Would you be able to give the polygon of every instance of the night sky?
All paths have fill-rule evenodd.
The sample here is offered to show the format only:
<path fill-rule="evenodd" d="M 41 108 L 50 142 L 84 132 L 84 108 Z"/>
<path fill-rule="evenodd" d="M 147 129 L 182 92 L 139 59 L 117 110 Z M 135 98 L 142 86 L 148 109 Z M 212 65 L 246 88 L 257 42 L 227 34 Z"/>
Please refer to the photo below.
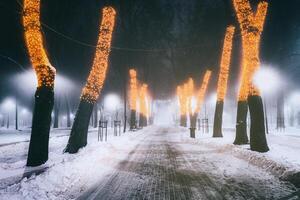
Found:
<path fill-rule="evenodd" d="M 176 85 L 191 76 L 199 83 L 206 69 L 211 68 L 214 72 L 213 82 L 216 82 L 222 47 L 226 26 L 230 24 L 238 25 L 230 0 L 128 0 L 111 1 L 91 0 L 41 0 L 42 7 L 41 11 L 42 17 L 45 46 L 52 64 L 57 69 L 57 73 L 64 75 L 81 86 L 84 84 L 91 66 L 95 50 L 92 46 L 96 44 L 97 40 L 101 8 L 106 5 L 113 5 L 117 11 L 117 22 L 113 38 L 113 47 L 110 57 L 110 67 L 107 80 L 105 84 L 104 93 L 111 91 L 122 93 L 128 69 L 134 66 L 138 71 L 139 80 L 149 83 L 153 97 L 163 99 L 168 98 L 174 94 Z M 261 47 L 261 61 L 265 64 L 269 64 L 280 70 L 296 84 L 300 84 L 300 0 L 270 0 Z M 0 21 L 1 25 L 0 38 L 0 100 L 14 93 L 8 81 L 14 73 L 22 73 L 22 67 L 26 69 L 31 68 L 24 44 L 23 33 L 21 22 L 21 0 L 0 0 Z M 239 31 L 238 27 L 234 39 L 233 59 L 230 80 L 230 85 L 236 84 L 239 76 L 239 68 L 241 49 Z M 253 9 L 257 5 L 257 1 L 253 1 Z M 211 84 L 212 89 L 216 84 Z M 79 92 L 81 87 L 77 87 Z"/>

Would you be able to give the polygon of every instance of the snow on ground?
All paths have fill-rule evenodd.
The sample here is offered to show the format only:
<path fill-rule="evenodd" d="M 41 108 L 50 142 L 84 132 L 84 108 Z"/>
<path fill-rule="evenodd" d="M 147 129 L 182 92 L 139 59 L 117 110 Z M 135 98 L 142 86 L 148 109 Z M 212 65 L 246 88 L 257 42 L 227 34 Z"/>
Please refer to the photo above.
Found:
<path fill-rule="evenodd" d="M 294 180 L 298 187 L 300 187 L 300 179 L 299 175 L 300 171 L 300 161 L 299 157 L 300 153 L 300 130 L 295 128 L 288 128 L 283 132 L 279 132 L 275 130 L 271 130 L 267 137 L 268 144 L 270 151 L 265 153 L 261 153 L 250 151 L 250 145 L 242 145 L 238 146 L 232 144 L 234 140 L 235 136 L 235 132 L 233 128 L 228 128 L 223 131 L 223 138 L 212 138 L 212 133 L 206 134 L 201 133 L 197 135 L 196 140 L 191 139 L 187 139 L 188 141 L 196 143 L 201 145 L 204 144 L 204 145 L 216 148 L 221 152 L 229 152 L 235 156 L 239 158 L 247 161 L 252 164 L 264 169 L 279 177 L 284 180 L 289 180 L 295 178 L 296 175 L 298 180 Z M 188 131 L 185 131 L 188 136 Z"/>
<path fill-rule="evenodd" d="M 78 196 L 80 192 L 86 189 L 90 186 L 103 175 L 107 173 L 129 153 L 130 149 L 134 147 L 138 142 L 137 138 L 143 138 L 147 129 L 134 133 L 136 134 L 127 133 L 121 136 L 112 136 L 113 131 L 109 128 L 109 133 L 108 142 L 97 142 L 97 130 L 89 130 L 88 146 L 80 151 L 78 154 L 64 154 L 62 153 L 68 141 L 68 137 L 52 137 L 50 140 L 49 160 L 45 165 L 50 168 L 40 175 L 22 179 L 22 175 L 25 170 L 26 158 L 28 147 L 28 142 L 4 146 L 0 148 L 1 161 L 0 170 L 0 186 L 3 190 L 0 190 L 0 199 L 72 199 Z M 10 185 L 12 180 L 18 183 Z"/>
<path fill-rule="evenodd" d="M 196 139 L 189 138 L 189 131 L 185 128 L 173 127 L 159 128 L 154 126 L 135 132 L 128 132 L 120 136 L 114 137 L 110 128 L 108 142 L 97 142 L 97 129 L 89 130 L 88 146 L 84 148 L 77 154 L 62 154 L 67 143 L 69 130 L 55 130 L 51 132 L 49 160 L 44 167 L 45 172 L 26 178 L 22 178 L 23 173 L 29 170 L 25 168 L 28 142 L 22 142 L 29 134 L 24 133 L 24 138 L 18 136 L 14 139 L 2 140 L 6 144 L 0 145 L 0 199 L 74 199 L 92 187 L 105 177 L 115 172 L 122 161 L 126 160 L 133 150 L 146 139 L 155 142 L 155 138 L 160 140 L 161 144 L 154 146 L 149 143 L 150 147 L 156 149 L 161 147 L 163 153 L 168 145 L 176 145 L 172 147 L 174 152 L 184 152 L 183 156 L 175 156 L 182 164 L 176 166 L 184 171 L 188 170 L 195 174 L 200 173 L 196 169 L 202 169 L 215 184 L 225 190 L 224 195 L 235 196 L 234 191 L 238 193 L 245 193 L 249 196 L 256 195 L 244 188 L 253 187 L 257 193 L 263 194 L 267 191 L 277 191 L 282 189 L 282 194 L 288 194 L 295 190 L 290 186 L 286 186 L 275 177 L 285 180 L 289 180 L 291 176 L 300 172 L 300 159 L 296 156 L 300 154 L 300 135 L 296 129 L 289 129 L 284 133 L 274 132 L 268 135 L 268 140 L 270 151 L 266 153 L 258 153 L 249 150 L 249 145 L 236 146 L 232 144 L 234 137 L 234 129 L 224 129 L 223 138 L 212 138 L 210 134 L 204 134 L 198 131 Z M 189 157 L 188 152 L 192 153 L 200 156 Z M 160 134 L 169 134 L 164 138 L 159 138 Z M 167 162 L 160 158 L 161 165 Z M 259 189 L 256 185 L 265 185 Z M 146 156 L 151 156 L 152 150 Z M 155 160 L 151 161 L 155 165 Z M 233 194 L 228 194 L 229 190 Z"/>

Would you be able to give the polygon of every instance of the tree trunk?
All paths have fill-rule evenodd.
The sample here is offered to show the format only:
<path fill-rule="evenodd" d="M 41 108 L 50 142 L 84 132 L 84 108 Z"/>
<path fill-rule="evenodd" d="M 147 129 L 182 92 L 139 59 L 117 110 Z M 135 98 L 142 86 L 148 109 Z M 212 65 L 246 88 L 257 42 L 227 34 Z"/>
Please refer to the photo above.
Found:
<path fill-rule="evenodd" d="M 144 117 L 144 115 L 140 113 L 139 122 L 139 126 L 142 127 L 146 127 L 147 125 L 147 119 L 145 115 Z"/>
<path fill-rule="evenodd" d="M 290 118 L 290 126 L 294 127 L 295 117 L 295 113 L 294 108 L 291 109 Z"/>
<path fill-rule="evenodd" d="M 214 118 L 213 136 L 214 137 L 223 137 L 222 132 L 222 125 L 223 111 L 224 101 L 217 101 L 216 106 Z"/>
<path fill-rule="evenodd" d="M 130 130 L 132 130 L 136 128 L 136 111 L 135 110 L 131 110 L 130 123 Z"/>
<path fill-rule="evenodd" d="M 127 121 L 127 108 L 126 110 L 127 106 L 127 75 L 125 75 L 123 89 L 123 93 L 124 109 L 124 122 L 123 133 L 127 132 L 126 131 Z M 125 74 L 127 74 L 126 72 Z"/>
<path fill-rule="evenodd" d="M 236 137 L 234 143 L 234 144 L 239 145 L 246 144 L 248 143 L 247 128 L 247 119 L 248 105 L 247 101 L 239 101 L 238 104 L 237 114 L 236 127 Z"/>
<path fill-rule="evenodd" d="M 71 127 L 71 115 L 70 106 L 67 96 L 64 98 L 66 99 L 66 103 L 67 115 L 67 127 Z"/>
<path fill-rule="evenodd" d="M 180 118 L 180 126 L 185 127 L 187 127 L 187 119 L 186 115 L 181 115 Z"/>
<path fill-rule="evenodd" d="M 277 129 L 284 129 L 285 127 L 284 109 L 284 94 L 285 93 L 281 92 L 278 97 L 277 102 Z"/>
<path fill-rule="evenodd" d="M 33 117 L 32 124 L 31 138 L 30 140 L 28 156 L 27 161 L 27 166 L 37 166 L 45 163 L 48 159 L 49 134 L 50 130 L 51 122 L 51 115 L 54 103 L 54 93 L 53 89 L 43 86 L 38 88 L 37 89 L 35 95 L 35 101 Z"/>
<path fill-rule="evenodd" d="M 252 95 L 248 97 L 248 101 L 250 114 L 251 123 L 250 130 L 250 149 L 254 151 L 263 152 L 267 152 L 269 149 L 267 143 L 267 141 L 265 131 L 264 114 L 262 98 L 256 95 Z"/>
<path fill-rule="evenodd" d="M 72 153 L 77 153 L 79 149 L 87 145 L 87 141 L 88 129 L 91 115 L 92 115 L 93 108 L 94 104 L 81 100 L 75 117 L 70 136 L 67 146 L 65 149 L 65 152 Z"/>
<path fill-rule="evenodd" d="M 15 102 L 15 129 L 18 130 L 18 102 L 16 97 Z"/>
<path fill-rule="evenodd" d="M 197 115 L 195 112 L 194 114 L 190 114 L 190 136 L 191 138 L 195 138 L 196 123 L 197 121 Z"/>

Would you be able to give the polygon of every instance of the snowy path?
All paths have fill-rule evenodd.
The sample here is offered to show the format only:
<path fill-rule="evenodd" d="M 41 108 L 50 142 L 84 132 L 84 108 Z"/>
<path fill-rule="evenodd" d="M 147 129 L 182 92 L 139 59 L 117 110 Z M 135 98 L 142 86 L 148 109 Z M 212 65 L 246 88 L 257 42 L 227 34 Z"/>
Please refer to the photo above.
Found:
<path fill-rule="evenodd" d="M 262 169 L 252 165 L 240 158 L 236 157 L 229 151 L 207 145 L 199 145 L 185 135 L 180 128 L 154 127 L 151 130 L 146 132 L 147 136 L 130 152 L 125 160 L 119 163 L 113 172 L 98 181 L 98 183 L 83 193 L 79 199 L 278 199 L 295 192 L 295 188 L 287 182 L 280 181 L 279 179 Z"/>

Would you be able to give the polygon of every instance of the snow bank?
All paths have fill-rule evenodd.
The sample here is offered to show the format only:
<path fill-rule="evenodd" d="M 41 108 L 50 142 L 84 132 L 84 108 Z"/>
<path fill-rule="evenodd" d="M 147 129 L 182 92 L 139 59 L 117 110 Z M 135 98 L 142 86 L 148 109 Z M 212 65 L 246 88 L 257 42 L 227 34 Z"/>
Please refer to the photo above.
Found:
<path fill-rule="evenodd" d="M 198 132 L 196 140 L 188 138 L 189 133 L 186 129 L 182 134 L 186 136 L 185 140 L 189 140 L 189 142 L 216 149 L 221 153 L 228 153 L 238 158 L 246 161 L 250 164 L 254 165 L 263 169 L 269 172 L 283 180 L 288 180 L 300 188 L 300 161 L 299 157 L 300 153 L 300 135 L 294 131 L 282 133 L 273 132 L 273 133 L 267 135 L 268 143 L 270 150 L 269 152 L 263 153 L 255 152 L 250 150 L 250 145 L 241 145 L 237 146 L 232 144 L 234 140 L 235 133 L 233 129 L 229 129 L 223 133 L 224 137 L 222 138 L 212 138 L 212 134 L 203 134 Z"/>
<path fill-rule="evenodd" d="M 68 137 L 51 138 L 50 143 L 50 149 L 49 160 L 45 166 L 45 172 L 37 176 L 34 175 L 28 178 L 23 178 L 20 182 L 7 187 L 4 189 L 0 190 L 0 199 L 65 199 L 74 199 L 79 196 L 80 193 L 93 185 L 103 176 L 114 170 L 114 167 L 128 155 L 129 151 L 133 149 L 137 144 L 139 140 L 143 138 L 147 129 L 132 133 L 127 133 L 119 137 L 112 136 L 112 130 L 109 130 L 109 135 L 108 142 L 98 142 L 96 129 L 89 132 L 89 143 L 87 147 L 82 149 L 76 154 L 64 154 L 62 153 L 67 141 Z M 4 174 L 16 173 L 25 170 L 25 163 L 26 157 L 25 155 L 15 162 L 6 162 L 0 166 L 0 175 L 5 178 Z M 15 144 L 0 149 L 1 156 L 4 152 L 17 155 L 23 154 L 28 150 L 24 148 L 24 144 Z M 9 177 L 11 178 L 5 177 L 12 181 L 14 176 Z"/>

